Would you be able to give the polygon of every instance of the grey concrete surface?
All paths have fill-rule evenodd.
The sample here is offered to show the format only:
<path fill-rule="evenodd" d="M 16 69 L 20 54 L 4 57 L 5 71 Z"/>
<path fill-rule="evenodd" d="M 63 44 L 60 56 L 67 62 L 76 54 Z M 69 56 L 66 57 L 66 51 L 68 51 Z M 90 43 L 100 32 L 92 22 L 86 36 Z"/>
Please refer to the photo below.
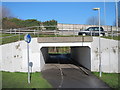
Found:
<path fill-rule="evenodd" d="M 71 59 L 67 58 L 63 55 L 52 55 L 51 57 L 46 64 L 42 71 L 42 74 L 45 79 L 55 88 L 105 88 L 110 89 L 109 86 L 102 81 L 100 80 L 95 76 L 88 70 L 84 68 L 84 70 L 89 74 L 87 75 L 79 68 L 82 66 L 79 66 L 75 65 Z"/>
<path fill-rule="evenodd" d="M 71 47 L 71 58 L 73 59 L 78 63 L 82 65 L 88 69 L 91 70 L 91 48 L 90 48 L 86 46 L 82 47 L 84 46 L 80 47 Z M 81 54 L 81 52 L 82 52 L 82 53 Z"/>
<path fill-rule="evenodd" d="M 91 36 L 87 37 L 39 37 L 38 39 L 38 43 L 58 43 L 63 42 L 61 43 L 66 42 L 64 43 L 71 42 L 92 42 L 93 41 L 93 37 L 89 37 Z"/>

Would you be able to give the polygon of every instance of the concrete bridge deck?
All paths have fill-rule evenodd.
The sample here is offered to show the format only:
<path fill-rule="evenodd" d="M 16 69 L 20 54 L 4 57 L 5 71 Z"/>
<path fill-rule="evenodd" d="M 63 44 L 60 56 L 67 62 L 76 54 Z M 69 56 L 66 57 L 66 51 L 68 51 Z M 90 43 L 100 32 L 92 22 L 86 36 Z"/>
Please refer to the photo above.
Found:
<path fill-rule="evenodd" d="M 93 41 L 93 37 L 40 37 L 36 40 L 38 40 L 38 43 L 67 43 L 72 42 L 70 43 L 77 42 L 92 42 Z"/>

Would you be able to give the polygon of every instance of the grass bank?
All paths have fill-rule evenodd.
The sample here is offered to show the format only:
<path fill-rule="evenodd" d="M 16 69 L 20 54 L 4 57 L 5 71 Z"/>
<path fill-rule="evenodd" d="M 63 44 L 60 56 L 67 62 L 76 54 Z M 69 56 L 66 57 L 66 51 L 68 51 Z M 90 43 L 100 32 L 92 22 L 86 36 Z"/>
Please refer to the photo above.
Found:
<path fill-rule="evenodd" d="M 120 40 L 120 36 L 112 36 L 114 37 L 108 36 L 104 36 L 101 38 L 111 39 L 116 40 Z"/>
<path fill-rule="evenodd" d="M 18 41 L 20 40 L 24 40 L 24 38 L 25 34 L 0 34 L 0 39 L 1 43 L 0 44 L 5 44 Z M 65 36 L 61 35 L 41 35 L 43 34 L 39 35 L 35 34 L 34 36 L 34 34 L 30 34 L 32 38 L 35 37 L 73 37 L 73 35 L 63 35 Z M 78 37 L 78 36 L 79 35 L 75 36 Z"/>
<path fill-rule="evenodd" d="M 42 76 L 40 72 L 34 73 L 31 74 L 31 82 L 29 85 L 27 82 L 27 73 L 15 72 L 2 72 L 2 88 L 52 88 L 52 87 Z"/>
<path fill-rule="evenodd" d="M 24 38 L 25 34 L 0 34 L 0 39 L 1 43 L 0 44 L 5 44 L 18 41 L 20 40 L 24 40 Z M 83 37 L 80 35 L 45 35 L 41 34 L 39 35 L 37 34 L 33 35 L 35 34 L 30 34 L 32 38 L 33 37 Z M 115 36 L 112 38 L 111 36 L 105 37 L 107 36 L 104 36 L 100 38 L 103 38 L 116 40 L 120 40 L 120 35 L 119 37 Z M 97 37 L 98 37 L 98 36 L 97 35 Z"/>
<path fill-rule="evenodd" d="M 95 74 L 96 76 L 107 84 L 112 88 L 116 88 L 120 87 L 119 84 L 119 82 L 120 78 L 118 81 L 118 79 L 120 75 L 120 74 L 114 73 L 102 73 L 102 77 L 99 77 L 99 73 L 97 72 L 93 72 L 94 76 Z"/>

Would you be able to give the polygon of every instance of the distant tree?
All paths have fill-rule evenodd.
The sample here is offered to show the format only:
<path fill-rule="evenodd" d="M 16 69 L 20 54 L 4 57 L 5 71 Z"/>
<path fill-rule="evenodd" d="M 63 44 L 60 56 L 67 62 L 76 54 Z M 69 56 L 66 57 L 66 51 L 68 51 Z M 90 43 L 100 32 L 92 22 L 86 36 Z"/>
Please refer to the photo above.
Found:
<path fill-rule="evenodd" d="M 6 8 L 8 7 L 2 6 L 0 8 L 3 8 L 1 9 L 2 11 L 2 18 L 8 17 L 6 18 L 12 18 L 13 16 L 10 10 L 11 9 Z"/>
<path fill-rule="evenodd" d="M 99 24 L 98 17 L 94 16 L 92 16 L 88 18 L 87 23 L 89 25 L 98 25 Z M 103 25 L 103 20 L 100 20 L 101 25 Z"/>
<path fill-rule="evenodd" d="M 57 21 L 55 20 L 49 20 L 51 21 L 47 21 L 43 22 L 43 25 L 46 26 L 51 26 L 49 27 L 44 27 L 48 30 L 55 30 L 57 28 L 55 27 L 50 27 L 53 26 L 57 25 Z"/>
<path fill-rule="evenodd" d="M 37 19 L 28 19 L 24 21 L 24 23 L 26 27 L 33 26 L 40 26 L 41 22 L 36 20 Z"/>
<path fill-rule="evenodd" d="M 19 28 L 25 27 L 24 22 L 25 21 L 17 18 L 12 18 L 10 19 L 9 20 L 9 21 L 14 23 L 18 26 L 16 27 Z"/>
<path fill-rule="evenodd" d="M 118 27 L 120 27 L 120 15 L 118 18 Z M 116 19 L 113 24 L 113 26 L 116 26 Z"/>
<path fill-rule="evenodd" d="M 14 16 L 12 15 L 10 10 L 4 6 L 0 5 L 0 27 L 1 29 L 3 25 L 2 24 L 2 18 L 8 17 L 6 18 L 12 18 Z M 6 21 L 6 23 L 7 23 L 7 22 Z M 7 26 L 8 28 L 8 25 Z"/>
<path fill-rule="evenodd" d="M 3 18 L 2 21 L 2 28 L 5 29 L 18 28 L 18 25 L 17 27 L 16 23 L 10 21 L 9 18 Z"/>
<path fill-rule="evenodd" d="M 98 18 L 94 16 L 93 16 L 89 18 L 88 17 L 87 24 L 90 25 L 98 25 Z"/>
<path fill-rule="evenodd" d="M 5 17 L 7 18 L 3 18 L 2 23 L 3 23 L 3 27 L 4 29 L 7 28 L 19 28 L 28 27 L 35 26 L 39 26 L 41 22 L 36 20 L 37 19 L 31 19 L 23 20 L 16 18 L 9 18 Z M 9 22 L 9 26 L 8 24 Z M 33 29 L 32 27 L 31 29 Z"/>
<path fill-rule="evenodd" d="M 120 16 L 118 19 L 118 25 L 120 28 Z"/>
<path fill-rule="evenodd" d="M 35 19 L 31 19 L 23 20 L 16 18 L 11 18 L 5 17 L 2 19 L 2 23 L 3 29 L 17 28 L 29 27 L 34 26 L 40 26 L 42 24 L 45 26 L 52 26 L 57 25 L 57 21 L 54 20 L 46 21 L 42 23 L 42 22 Z M 48 30 L 54 30 L 57 28 L 55 27 L 44 27 Z M 32 28 L 29 29 L 38 29 L 34 27 Z M 40 28 L 39 27 L 39 29 L 40 29 Z"/>

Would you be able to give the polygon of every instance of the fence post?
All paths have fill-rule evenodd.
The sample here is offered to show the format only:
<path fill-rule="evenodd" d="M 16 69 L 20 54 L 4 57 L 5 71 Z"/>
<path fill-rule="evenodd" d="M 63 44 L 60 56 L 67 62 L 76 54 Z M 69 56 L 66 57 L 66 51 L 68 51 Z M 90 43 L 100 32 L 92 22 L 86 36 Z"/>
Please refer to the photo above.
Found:
<path fill-rule="evenodd" d="M 63 22 L 62 24 L 62 36 L 63 34 Z"/>
<path fill-rule="evenodd" d="M 10 35 L 11 33 L 11 28 L 10 30 Z"/>
<path fill-rule="evenodd" d="M 109 33 L 107 28 L 106 27 L 107 31 L 107 36 L 109 36 Z"/>
<path fill-rule="evenodd" d="M 75 38 L 74 27 L 74 23 L 73 26 L 73 35 Z"/>
<path fill-rule="evenodd" d="M 16 34 L 16 29 L 14 29 L 15 31 L 15 36 Z"/>
<path fill-rule="evenodd" d="M 113 38 L 113 32 L 112 27 L 111 25 L 112 35 L 112 40 Z"/>
<path fill-rule="evenodd" d="M 20 40 L 20 27 L 19 29 L 19 42 Z"/>
<path fill-rule="evenodd" d="M 35 34 L 35 28 L 34 30 L 34 36 Z"/>
<path fill-rule="evenodd" d="M 37 32 L 38 34 L 37 34 L 39 38 L 39 28 L 38 26 L 37 28 Z"/>

